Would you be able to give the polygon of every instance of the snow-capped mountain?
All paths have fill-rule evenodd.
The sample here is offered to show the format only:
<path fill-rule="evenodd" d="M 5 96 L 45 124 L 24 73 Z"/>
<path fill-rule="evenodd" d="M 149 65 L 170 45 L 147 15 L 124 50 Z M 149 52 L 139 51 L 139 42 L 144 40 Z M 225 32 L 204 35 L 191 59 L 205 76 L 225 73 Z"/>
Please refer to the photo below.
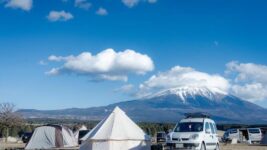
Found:
<path fill-rule="evenodd" d="M 159 97 L 172 95 L 176 95 L 182 100 L 185 102 L 187 98 L 191 98 L 195 99 L 197 96 L 201 96 L 211 100 L 217 100 L 223 98 L 223 97 L 228 95 L 227 93 L 223 91 L 216 88 L 201 87 L 189 86 L 184 86 L 182 87 L 172 88 L 165 90 L 159 92 L 145 97 L 145 100 L 147 97 L 147 99 Z"/>
<path fill-rule="evenodd" d="M 184 113 L 193 112 L 206 112 L 212 115 L 215 120 L 219 122 L 236 123 L 267 123 L 267 110 L 257 105 L 228 94 L 217 89 L 212 89 L 204 87 L 178 87 L 159 92 L 141 99 L 121 102 L 101 107 L 94 107 L 81 109 L 79 108 L 75 108 L 59 110 L 50 110 L 46 111 L 34 110 L 28 110 L 26 109 L 17 111 L 27 117 L 39 117 L 60 118 L 64 117 L 67 118 L 90 119 L 97 120 L 101 119 L 112 111 L 114 107 L 119 106 L 133 119 L 137 121 L 166 122 L 178 122 L 184 115 Z"/>

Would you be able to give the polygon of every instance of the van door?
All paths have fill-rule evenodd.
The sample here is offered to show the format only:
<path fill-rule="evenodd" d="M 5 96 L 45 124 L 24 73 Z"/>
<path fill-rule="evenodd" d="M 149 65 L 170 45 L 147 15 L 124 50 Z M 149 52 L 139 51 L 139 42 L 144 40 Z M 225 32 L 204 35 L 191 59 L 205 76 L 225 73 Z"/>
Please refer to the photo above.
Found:
<path fill-rule="evenodd" d="M 215 149 L 216 147 L 216 145 L 218 141 L 217 137 L 216 126 L 215 128 L 213 123 L 209 123 L 211 128 L 212 138 L 212 149 Z"/>
<path fill-rule="evenodd" d="M 236 129 L 231 129 L 229 133 L 230 140 L 231 139 L 238 139 L 236 140 L 240 141 L 239 134 L 238 130 Z"/>
<path fill-rule="evenodd" d="M 209 149 L 215 149 L 216 143 L 214 146 L 214 141 L 211 126 L 210 128 L 210 123 L 209 122 L 205 122 L 205 136 L 204 140 L 206 144 L 206 148 Z"/>

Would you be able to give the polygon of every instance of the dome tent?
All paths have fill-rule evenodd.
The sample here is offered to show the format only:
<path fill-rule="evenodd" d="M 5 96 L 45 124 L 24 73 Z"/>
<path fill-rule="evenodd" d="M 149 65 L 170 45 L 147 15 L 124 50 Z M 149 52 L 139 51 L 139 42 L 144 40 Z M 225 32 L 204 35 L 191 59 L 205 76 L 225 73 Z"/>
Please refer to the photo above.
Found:
<path fill-rule="evenodd" d="M 74 136 L 77 140 L 79 137 L 79 132 L 82 131 L 88 130 L 86 126 L 84 125 L 82 125 L 75 133 L 74 131 Z"/>
<path fill-rule="evenodd" d="M 145 134 L 141 128 L 137 125 L 118 107 L 116 107 L 110 115 L 104 119 L 94 128 L 87 134 L 81 139 L 85 141 L 81 144 L 80 150 L 136 150 L 149 150 L 151 144 L 150 137 Z"/>
<path fill-rule="evenodd" d="M 73 147 L 78 146 L 77 142 L 72 132 L 69 128 L 63 126 L 55 125 L 44 125 L 46 126 L 41 126 L 35 129 L 35 130 L 30 140 L 26 146 L 25 149 L 45 149 L 58 148 Z"/>

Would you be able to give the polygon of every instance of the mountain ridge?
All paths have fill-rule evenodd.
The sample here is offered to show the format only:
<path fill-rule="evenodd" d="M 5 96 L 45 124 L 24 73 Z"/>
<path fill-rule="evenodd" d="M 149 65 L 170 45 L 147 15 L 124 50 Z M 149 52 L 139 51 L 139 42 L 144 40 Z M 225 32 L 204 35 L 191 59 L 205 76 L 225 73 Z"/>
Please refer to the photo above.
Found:
<path fill-rule="evenodd" d="M 189 89 L 184 87 L 182 88 L 175 88 L 169 89 L 153 96 L 135 100 L 123 101 L 105 106 L 84 108 L 73 108 L 57 110 L 37 110 L 29 109 L 31 110 L 23 109 L 17 111 L 27 118 L 66 118 L 90 120 L 98 120 L 102 119 L 112 111 L 114 107 L 119 106 L 133 119 L 137 121 L 156 122 L 176 122 L 183 117 L 184 113 L 193 112 L 205 112 L 211 114 L 215 120 L 224 123 L 267 123 L 267 115 L 266 117 L 267 110 L 257 105 L 228 94 L 217 90 L 218 89 L 198 88 Z"/>

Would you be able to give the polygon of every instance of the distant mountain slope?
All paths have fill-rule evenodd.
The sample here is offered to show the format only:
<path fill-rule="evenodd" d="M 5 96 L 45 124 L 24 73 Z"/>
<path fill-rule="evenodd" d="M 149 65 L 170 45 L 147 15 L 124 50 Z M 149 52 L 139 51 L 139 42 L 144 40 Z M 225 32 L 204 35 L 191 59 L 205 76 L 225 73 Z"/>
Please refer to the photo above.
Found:
<path fill-rule="evenodd" d="M 257 105 L 228 94 L 216 89 L 189 87 L 181 87 L 166 90 L 149 96 L 142 99 L 121 102 L 102 107 L 82 108 L 76 108 L 57 110 L 49 110 L 45 111 L 37 110 L 22 109 L 18 111 L 26 117 L 31 118 L 43 118 L 47 117 L 52 118 L 63 118 L 61 117 L 70 118 L 83 119 L 98 120 L 110 113 L 115 106 L 118 106 L 125 110 L 131 118 L 137 121 L 164 122 L 177 122 L 182 118 L 184 113 L 191 112 L 206 112 L 212 115 L 214 119 L 220 122 L 231 123 L 267 123 L 267 110 Z"/>

